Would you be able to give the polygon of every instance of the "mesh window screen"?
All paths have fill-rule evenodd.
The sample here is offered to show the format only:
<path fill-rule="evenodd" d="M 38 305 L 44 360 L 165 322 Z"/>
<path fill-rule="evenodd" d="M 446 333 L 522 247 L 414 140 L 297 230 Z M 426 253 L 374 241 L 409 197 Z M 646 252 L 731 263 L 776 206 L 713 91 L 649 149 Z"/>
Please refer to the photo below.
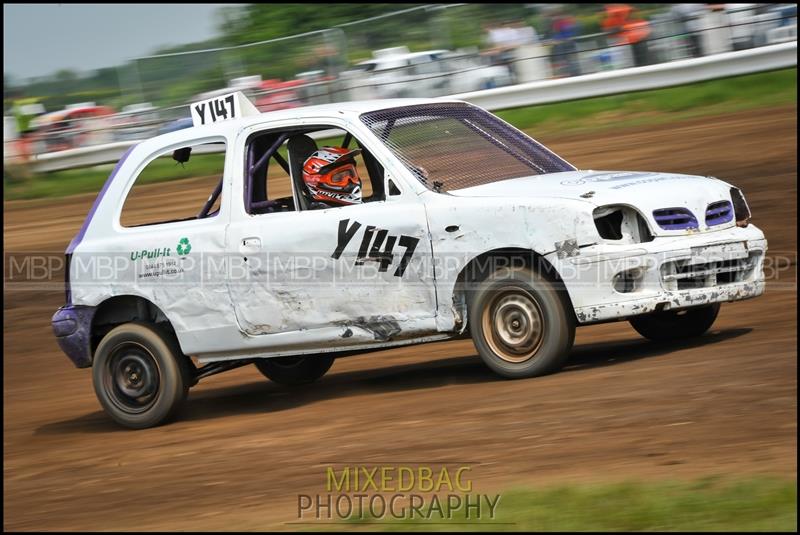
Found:
<path fill-rule="evenodd" d="M 572 166 L 538 143 L 488 112 L 466 103 L 439 103 L 391 108 L 362 114 L 361 119 L 426 186 L 441 191 L 455 190 L 508 179 L 541 174 L 576 170 Z"/>

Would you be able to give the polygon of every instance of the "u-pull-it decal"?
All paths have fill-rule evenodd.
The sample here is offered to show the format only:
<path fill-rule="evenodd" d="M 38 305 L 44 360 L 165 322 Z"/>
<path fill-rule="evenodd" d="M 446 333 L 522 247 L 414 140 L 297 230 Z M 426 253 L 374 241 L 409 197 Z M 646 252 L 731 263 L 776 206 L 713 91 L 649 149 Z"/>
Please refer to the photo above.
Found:
<path fill-rule="evenodd" d="M 369 225 L 364 228 L 363 235 L 355 261 L 355 265 L 364 265 L 365 262 L 372 261 L 379 262 L 379 272 L 386 272 L 395 259 L 394 249 L 396 244 L 405 249 L 393 276 L 402 277 L 414 254 L 419 238 L 405 235 L 396 236 L 390 235 L 388 230 Z M 339 259 L 347 246 L 362 227 L 361 222 L 355 221 L 351 224 L 349 219 L 339 220 L 337 243 L 336 249 L 331 255 L 333 259 Z"/>

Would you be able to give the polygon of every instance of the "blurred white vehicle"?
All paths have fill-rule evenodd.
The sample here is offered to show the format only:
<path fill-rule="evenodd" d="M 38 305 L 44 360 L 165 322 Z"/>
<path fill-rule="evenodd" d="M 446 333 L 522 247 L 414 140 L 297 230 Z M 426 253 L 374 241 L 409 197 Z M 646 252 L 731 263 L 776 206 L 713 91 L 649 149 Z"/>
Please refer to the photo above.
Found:
<path fill-rule="evenodd" d="M 432 97 L 504 86 L 513 83 L 512 74 L 506 66 L 494 66 L 486 65 L 476 51 L 466 51 L 456 52 L 442 49 L 411 53 L 406 46 L 373 51 L 373 59 L 360 62 L 353 69 L 342 74 L 347 81 L 351 92 L 351 98 L 361 98 Z"/>
<path fill-rule="evenodd" d="M 796 40 L 796 4 L 777 4 L 773 5 L 757 4 L 725 4 L 731 22 L 733 46 L 735 50 L 743 49 L 792 40 Z"/>
<path fill-rule="evenodd" d="M 725 10 L 728 16 L 731 29 L 731 37 L 733 49 L 737 50 L 766 45 L 766 33 L 772 28 L 778 26 L 778 18 L 775 14 L 767 12 L 767 7 L 762 4 L 725 4 Z"/>

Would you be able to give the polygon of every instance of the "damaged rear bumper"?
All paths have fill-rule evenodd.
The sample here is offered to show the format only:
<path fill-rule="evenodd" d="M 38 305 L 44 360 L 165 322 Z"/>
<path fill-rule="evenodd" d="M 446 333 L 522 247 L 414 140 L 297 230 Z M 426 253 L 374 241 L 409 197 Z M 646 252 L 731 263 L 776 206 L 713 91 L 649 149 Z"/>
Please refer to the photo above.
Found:
<path fill-rule="evenodd" d="M 91 339 L 91 326 L 96 307 L 88 306 L 65 306 L 58 309 L 51 321 L 53 330 L 60 348 L 78 368 L 90 367 L 92 362 Z"/>

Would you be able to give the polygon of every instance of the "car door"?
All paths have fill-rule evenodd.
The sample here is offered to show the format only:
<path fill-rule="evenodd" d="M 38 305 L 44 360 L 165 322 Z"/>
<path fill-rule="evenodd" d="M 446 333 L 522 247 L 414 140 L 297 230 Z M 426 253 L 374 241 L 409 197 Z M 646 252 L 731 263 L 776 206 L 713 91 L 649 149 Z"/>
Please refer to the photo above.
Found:
<path fill-rule="evenodd" d="M 113 295 L 134 295 L 145 297 L 169 318 L 186 354 L 195 355 L 234 348 L 238 330 L 232 314 L 221 254 L 224 250 L 225 229 L 229 214 L 229 188 L 224 181 L 228 162 L 227 137 L 218 135 L 194 139 L 188 131 L 184 141 L 153 149 L 150 155 L 142 158 L 139 168 L 128 177 L 120 180 L 120 201 L 97 216 L 109 221 L 110 231 L 104 239 L 94 241 L 95 251 L 102 251 L 101 262 L 111 262 L 114 269 L 109 272 L 100 288 Z M 178 165 L 174 155 L 185 150 L 183 165 Z M 85 253 L 82 258 L 74 258 L 75 266 L 86 260 Z M 157 179 L 163 180 L 156 186 L 150 185 Z"/>
<path fill-rule="evenodd" d="M 246 336 L 258 338 L 259 347 L 290 349 L 300 347 L 306 349 L 383 343 L 435 331 L 436 302 L 430 244 L 424 207 L 410 191 L 407 196 L 394 187 L 395 195 L 362 204 L 317 210 L 295 210 L 256 214 L 247 213 L 247 203 L 239 202 L 227 231 L 231 270 L 229 289 L 239 327 Z M 267 172 L 267 190 L 273 177 Z"/>

